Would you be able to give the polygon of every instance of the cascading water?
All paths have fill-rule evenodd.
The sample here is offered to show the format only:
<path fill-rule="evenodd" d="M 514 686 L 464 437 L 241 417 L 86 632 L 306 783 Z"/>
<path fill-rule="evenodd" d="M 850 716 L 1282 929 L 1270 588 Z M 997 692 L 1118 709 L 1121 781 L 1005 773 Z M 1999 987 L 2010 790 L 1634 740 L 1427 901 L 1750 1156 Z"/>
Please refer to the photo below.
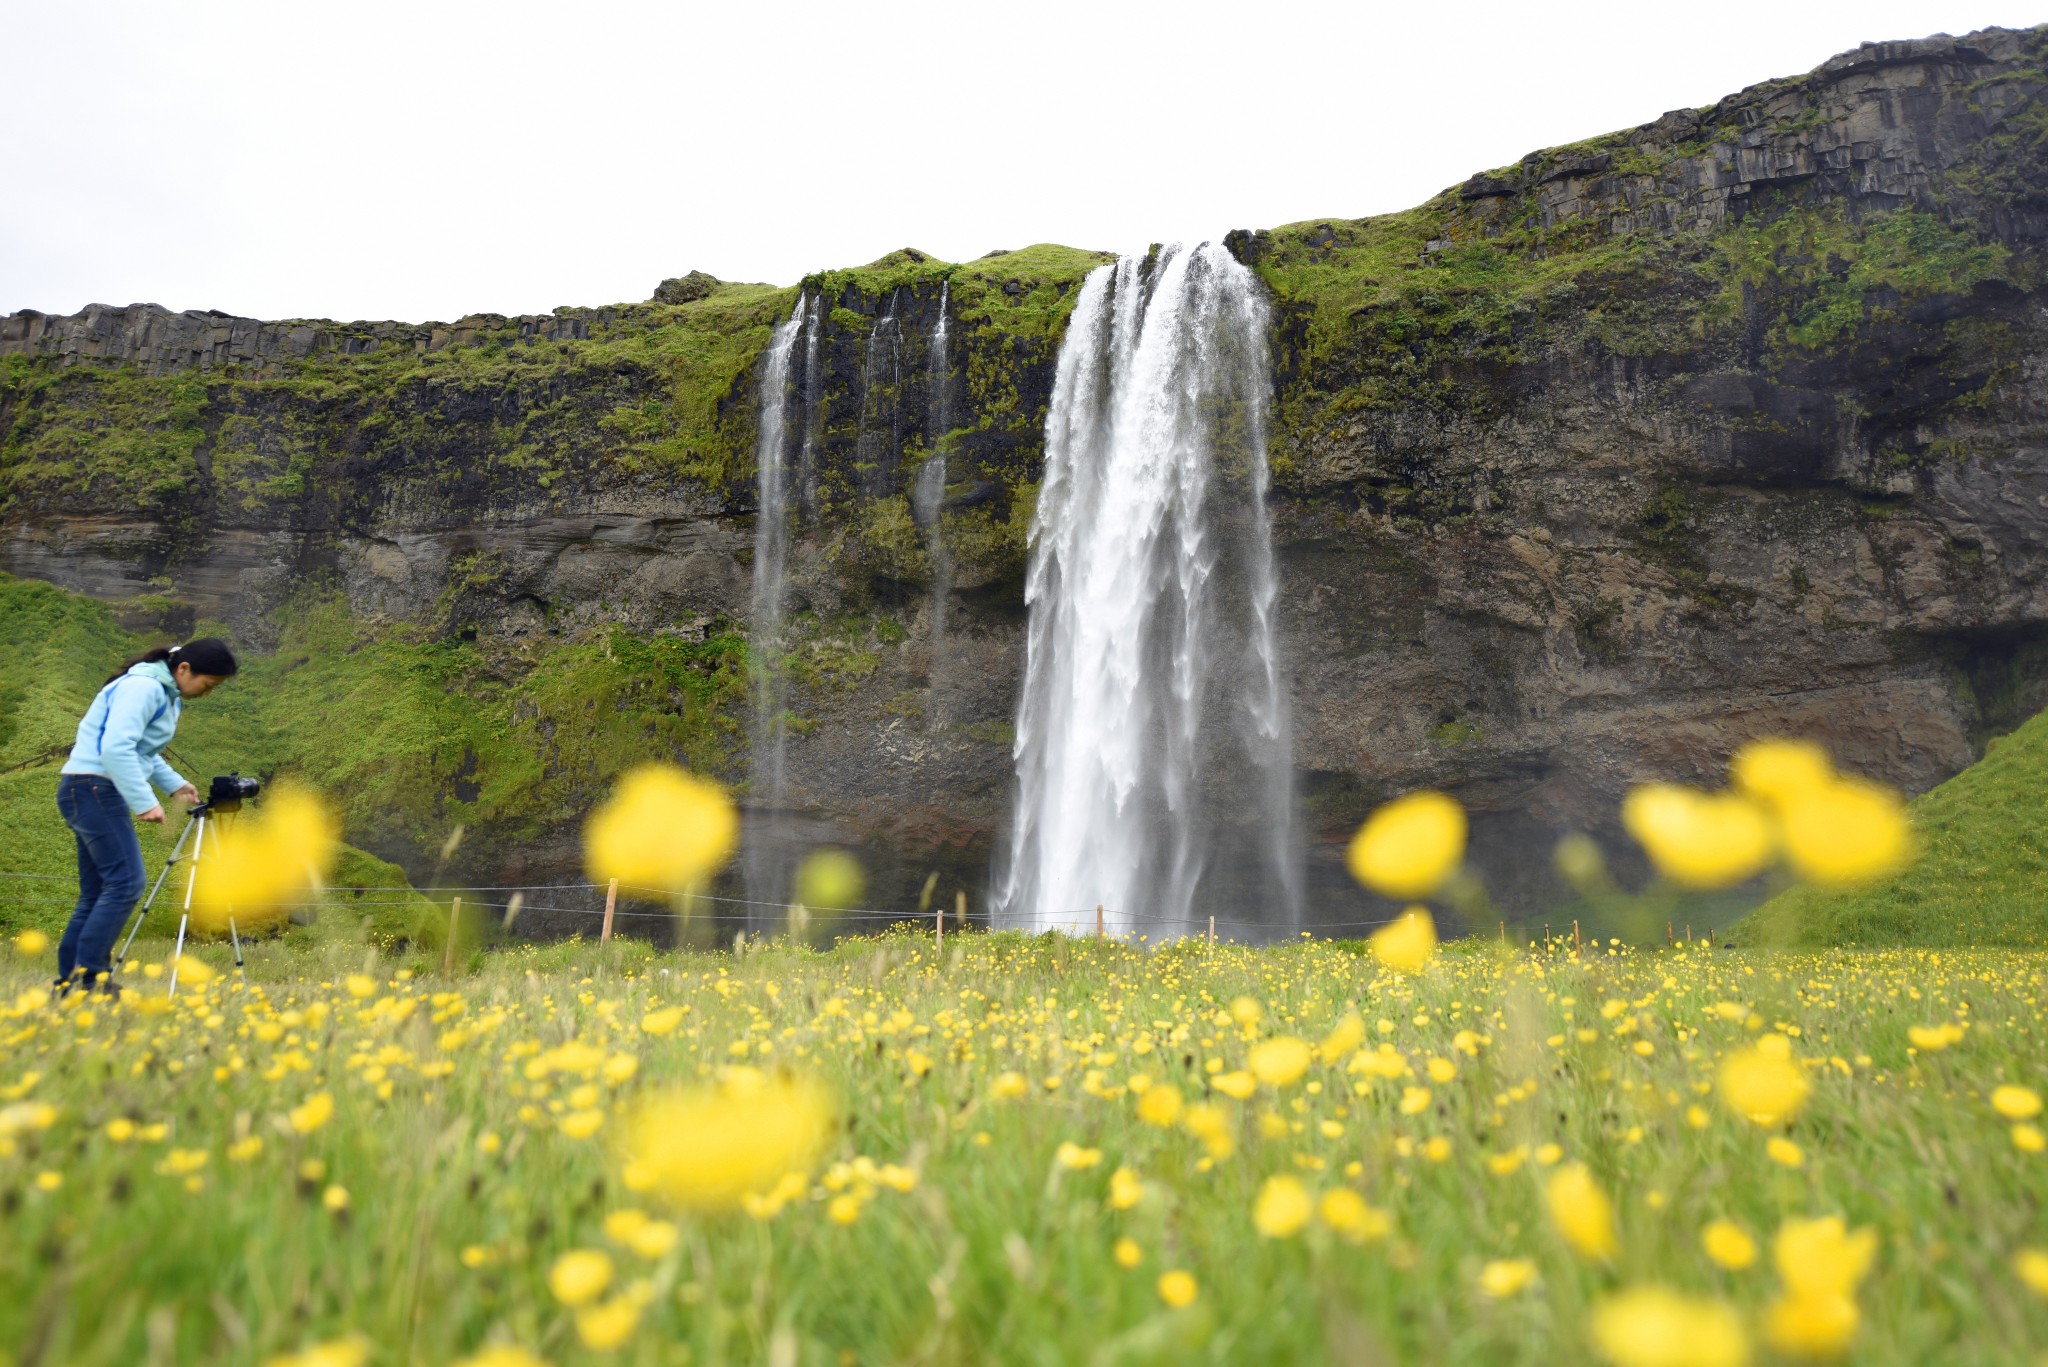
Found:
<path fill-rule="evenodd" d="M 787 410 L 790 388 L 790 361 L 798 334 L 812 327 L 816 307 L 810 295 L 804 295 L 789 318 L 774 330 L 761 364 L 757 461 L 758 483 L 750 630 L 753 696 L 749 811 L 744 834 L 742 861 L 748 899 L 764 909 L 781 906 L 787 899 L 787 868 L 782 827 L 786 785 L 787 721 L 784 669 L 781 654 L 785 586 L 790 535 Z"/>
<path fill-rule="evenodd" d="M 931 701 L 926 721 L 934 730 L 944 724 L 942 697 L 946 608 L 951 589 L 952 563 L 941 520 L 947 477 L 946 437 L 951 428 L 951 376 L 948 349 L 948 316 L 950 280 L 942 281 L 937 317 L 928 347 L 927 402 L 927 439 L 931 450 L 917 474 L 913 492 L 913 512 L 925 530 L 931 567 L 931 617 L 929 643 L 929 685 Z"/>
<path fill-rule="evenodd" d="M 864 365 L 862 406 L 855 459 L 868 493 L 894 492 L 902 448 L 901 412 L 902 364 L 902 332 L 898 314 L 900 290 L 892 293 L 881 316 L 875 321 L 868 340 Z"/>
<path fill-rule="evenodd" d="M 1046 468 L 1031 533 L 1026 674 L 1014 750 L 1019 789 L 1007 864 L 995 886 L 996 923 L 1030 929 L 1089 927 L 1100 904 L 1110 927 L 1168 937 L 1195 932 L 1200 915 L 1286 930 L 1300 923 L 1300 878 L 1291 782 L 1291 728 L 1274 626 L 1277 584 L 1266 498 L 1267 309 L 1256 279 L 1219 245 L 1121 259 L 1088 276 L 1060 353 L 1046 432 Z"/>

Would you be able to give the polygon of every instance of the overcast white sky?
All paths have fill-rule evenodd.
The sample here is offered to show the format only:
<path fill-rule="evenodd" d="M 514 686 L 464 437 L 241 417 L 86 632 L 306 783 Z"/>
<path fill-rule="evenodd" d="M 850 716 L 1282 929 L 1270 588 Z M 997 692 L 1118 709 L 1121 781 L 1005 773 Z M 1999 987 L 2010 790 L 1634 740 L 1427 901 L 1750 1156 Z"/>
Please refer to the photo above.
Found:
<path fill-rule="evenodd" d="M 1309 218 L 1392 211 L 1533 149 L 1628 126 L 1811 66 L 1862 41 L 2048 21 L 2048 0 L 1719 0 L 1705 7 L 1625 3 L 1155 3 L 546 3 L 182 4 L 0 0 L 7 113 L 0 130 L 0 312 L 143 301 L 260 316 L 425 319 L 645 299 L 660 278 L 697 268 L 727 279 L 792 282 L 811 269 L 862 263 L 907 244 L 956 260 L 1043 240 L 1115 250 Z"/>

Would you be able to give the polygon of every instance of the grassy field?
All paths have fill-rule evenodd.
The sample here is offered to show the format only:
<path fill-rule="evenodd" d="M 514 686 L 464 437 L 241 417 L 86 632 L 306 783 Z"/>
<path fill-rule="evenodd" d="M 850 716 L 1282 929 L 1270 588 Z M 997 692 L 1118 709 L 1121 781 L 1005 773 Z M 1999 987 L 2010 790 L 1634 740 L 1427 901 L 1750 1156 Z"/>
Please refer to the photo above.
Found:
<path fill-rule="evenodd" d="M 489 955 L 481 972 L 453 979 L 341 937 L 257 945 L 246 990 L 228 973 L 166 1005 L 162 979 L 139 976 L 120 1008 L 50 1005 L 46 955 L 0 970 L 0 1342 L 12 1363 L 450 1363 L 514 1347 L 549 1363 L 1694 1363 L 1779 1362 L 1768 1326 L 1784 1287 L 1771 1247 L 1786 1222 L 1835 1215 L 1876 1240 L 1867 1278 L 1846 1274 L 1856 1363 L 2032 1363 L 2048 1332 L 2048 1271 L 2028 1290 L 2023 1249 L 2048 1247 L 2048 1159 L 2008 1085 L 2042 1086 L 2044 955 L 2020 951 L 1513 950 L 1467 941 L 1408 978 L 1341 942 L 1250 949 L 967 934 L 936 951 L 927 935 L 696 957 L 573 942 Z M 739 1108 L 786 1076 L 815 1082 L 829 1109 L 816 1151 L 787 1165 L 748 1150 L 721 1156 L 780 1192 L 725 1211 L 632 1174 L 645 1144 L 706 1144 L 716 1135 L 687 1122 L 626 1145 L 642 1107 L 681 1088 L 718 1087 Z M 1768 1127 L 1738 1114 L 1716 1084 L 1724 1061 L 1774 1037 L 1811 1096 Z M 1626 1297 L 1652 1283 L 1694 1298 L 1681 1306 Z"/>

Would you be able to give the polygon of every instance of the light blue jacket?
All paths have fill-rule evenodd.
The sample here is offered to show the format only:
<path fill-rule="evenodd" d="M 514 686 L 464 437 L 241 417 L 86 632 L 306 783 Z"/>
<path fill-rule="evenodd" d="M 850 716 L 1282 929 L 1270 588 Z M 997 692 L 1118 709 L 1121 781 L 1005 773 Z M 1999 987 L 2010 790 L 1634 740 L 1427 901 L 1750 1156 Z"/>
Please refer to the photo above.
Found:
<path fill-rule="evenodd" d="M 150 784 L 169 794 L 187 783 L 159 754 L 174 736 L 183 703 L 170 671 L 161 661 L 134 664 L 124 675 L 103 687 L 79 725 L 75 744 L 61 773 L 110 777 L 133 813 L 139 814 L 159 804 Z"/>

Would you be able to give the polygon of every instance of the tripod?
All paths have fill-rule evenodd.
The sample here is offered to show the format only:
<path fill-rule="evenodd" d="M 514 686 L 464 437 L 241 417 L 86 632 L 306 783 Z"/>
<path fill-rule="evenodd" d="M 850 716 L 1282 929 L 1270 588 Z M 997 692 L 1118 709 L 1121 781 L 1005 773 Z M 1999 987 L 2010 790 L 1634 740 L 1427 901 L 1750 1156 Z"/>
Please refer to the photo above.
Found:
<path fill-rule="evenodd" d="M 117 974 L 125 962 L 128 951 L 174 865 L 178 863 L 188 837 L 194 837 L 191 864 L 177 935 L 167 996 L 175 996 L 180 961 L 188 927 L 192 900 L 209 818 L 218 819 L 227 813 L 214 813 L 212 803 L 201 803 L 189 809 L 187 822 L 113 960 L 112 971 Z M 228 920 L 237 971 L 246 987 L 246 971 L 236 923 L 231 913 Z"/>

